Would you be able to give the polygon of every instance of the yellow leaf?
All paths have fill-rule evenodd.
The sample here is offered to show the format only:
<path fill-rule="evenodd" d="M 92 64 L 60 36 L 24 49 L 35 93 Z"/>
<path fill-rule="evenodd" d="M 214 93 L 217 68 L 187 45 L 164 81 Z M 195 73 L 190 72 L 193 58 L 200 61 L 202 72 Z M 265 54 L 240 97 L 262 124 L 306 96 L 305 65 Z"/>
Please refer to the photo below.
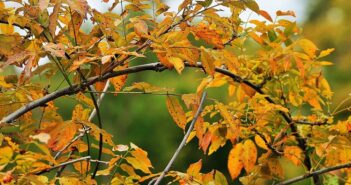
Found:
<path fill-rule="evenodd" d="M 206 73 L 212 76 L 214 76 L 215 72 L 215 66 L 214 64 L 215 60 L 213 56 L 204 48 L 201 48 L 201 58 L 200 56 L 201 62 Z"/>
<path fill-rule="evenodd" d="M 181 74 L 181 73 L 184 68 L 184 64 L 182 60 L 180 58 L 176 57 L 168 57 L 168 61 L 172 64 L 173 64 L 174 67 L 179 74 Z"/>
<path fill-rule="evenodd" d="M 286 146 L 284 149 L 284 156 L 296 165 L 298 165 L 302 162 L 304 157 L 303 156 L 303 152 L 299 147 L 295 146 Z"/>
<path fill-rule="evenodd" d="M 90 163 L 89 163 L 86 161 L 81 161 L 79 162 L 73 163 L 73 167 L 81 174 L 86 174 L 86 171 L 87 173 L 90 169 Z"/>
<path fill-rule="evenodd" d="M 134 24 L 134 31 L 137 35 L 141 37 L 142 36 L 148 35 L 148 26 L 145 21 L 144 21 L 140 19 L 137 19 L 131 22 L 135 23 Z"/>
<path fill-rule="evenodd" d="M 84 185 L 83 181 L 81 181 L 81 179 L 74 177 L 59 177 L 61 178 L 57 178 L 59 179 L 59 183 L 63 185 Z"/>
<path fill-rule="evenodd" d="M 230 175 L 233 180 L 237 178 L 239 176 L 244 165 L 242 161 L 243 145 L 242 143 L 239 143 L 235 145 L 233 149 L 231 149 L 231 150 L 228 157 L 228 162 L 227 164 Z"/>
<path fill-rule="evenodd" d="M 200 172 L 202 165 L 202 161 L 201 159 L 195 163 L 191 164 L 187 170 L 187 174 L 191 175 L 192 176 L 198 176 Z"/>
<path fill-rule="evenodd" d="M 10 162 L 13 155 L 13 150 L 10 148 L 12 147 L 6 146 L 2 148 L 0 148 L 0 165 L 5 165 Z"/>
<path fill-rule="evenodd" d="M 122 91 L 121 90 L 125 84 L 127 80 L 128 76 L 126 73 L 125 75 L 123 75 L 111 78 L 110 80 L 114 87 L 116 92 Z M 126 64 L 122 66 L 118 66 L 114 71 L 117 71 L 125 69 L 128 67 L 128 63 L 126 63 Z"/>
<path fill-rule="evenodd" d="M 0 29 L 1 33 L 6 34 L 8 35 L 13 34 L 14 30 L 14 27 L 12 25 L 6 24 L 1 24 L 0 22 Z"/>
<path fill-rule="evenodd" d="M 255 139 L 254 137 L 255 141 L 255 143 L 261 148 L 267 150 L 269 150 L 265 142 L 259 135 L 255 135 Z M 265 137 L 268 138 L 270 137 Z"/>
<path fill-rule="evenodd" d="M 130 164 L 136 169 L 138 169 L 144 172 L 145 173 L 149 174 L 152 172 L 148 169 L 152 167 L 150 160 L 147 157 L 147 153 L 141 149 L 139 148 L 135 149 L 137 150 L 131 152 L 131 153 L 133 157 L 128 157 L 127 156 L 126 161 Z"/>
<path fill-rule="evenodd" d="M 319 61 L 318 63 L 323 66 L 328 66 L 333 65 L 335 64 L 329 61 Z"/>
<path fill-rule="evenodd" d="M 177 98 L 172 96 L 167 96 L 166 102 L 168 110 L 176 124 L 181 128 L 184 130 L 187 122 L 185 113 L 179 102 Z"/>
<path fill-rule="evenodd" d="M 244 169 L 245 167 L 246 172 L 251 172 L 255 165 L 257 158 L 257 150 L 256 146 L 252 140 L 246 140 L 243 145 L 243 156 L 242 154 Z"/>
<path fill-rule="evenodd" d="M 298 41 L 297 40 L 298 45 L 303 49 L 306 54 L 307 54 L 312 58 L 314 58 L 316 56 L 316 52 L 318 48 L 317 48 L 313 42 L 307 39 L 302 39 Z"/>
<path fill-rule="evenodd" d="M 83 102 L 89 106 L 91 107 L 95 107 L 94 106 L 93 100 L 84 95 L 82 92 L 80 92 L 76 94 L 76 96 L 77 100 Z"/>
<path fill-rule="evenodd" d="M 271 175 L 273 175 L 275 177 L 284 178 L 284 172 L 282 167 L 278 159 L 274 158 L 269 158 L 271 159 L 267 159 L 268 165 L 269 170 Z"/>
<path fill-rule="evenodd" d="M 335 50 L 334 48 L 328 48 L 330 49 L 323 50 L 321 51 L 318 57 L 319 58 L 321 58 L 327 56 Z"/>

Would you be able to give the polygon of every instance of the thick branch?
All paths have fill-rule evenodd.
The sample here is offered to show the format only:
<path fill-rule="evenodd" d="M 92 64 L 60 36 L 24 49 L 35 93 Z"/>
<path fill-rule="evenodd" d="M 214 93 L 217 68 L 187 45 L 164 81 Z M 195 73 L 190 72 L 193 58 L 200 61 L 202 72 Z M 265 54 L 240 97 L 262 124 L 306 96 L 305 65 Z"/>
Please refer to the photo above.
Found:
<path fill-rule="evenodd" d="M 206 92 L 203 92 L 198 109 L 187 131 L 183 138 L 183 139 L 177 149 L 173 155 L 171 159 L 163 171 L 154 184 L 154 185 L 158 185 L 164 177 L 165 175 L 169 170 L 182 149 L 185 145 L 188 138 L 193 129 L 194 125 L 197 120 L 199 116 L 202 111 L 203 105 L 206 98 L 207 94 Z"/>
<path fill-rule="evenodd" d="M 331 167 L 321 169 L 313 172 L 307 173 L 303 175 L 287 180 L 277 184 L 278 185 L 288 185 L 293 183 L 298 182 L 311 177 L 314 176 L 316 176 L 333 171 L 346 168 L 350 168 L 351 167 L 351 163 L 346 163 L 344 164 L 343 164 Z"/>

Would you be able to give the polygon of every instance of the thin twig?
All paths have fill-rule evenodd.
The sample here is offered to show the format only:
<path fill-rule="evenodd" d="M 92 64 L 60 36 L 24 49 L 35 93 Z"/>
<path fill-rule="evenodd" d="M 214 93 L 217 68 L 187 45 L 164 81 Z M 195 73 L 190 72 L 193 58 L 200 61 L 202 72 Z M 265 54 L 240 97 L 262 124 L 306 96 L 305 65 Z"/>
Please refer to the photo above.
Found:
<path fill-rule="evenodd" d="M 351 163 L 347 163 L 343 164 L 331 167 L 325 168 L 318 170 L 317 170 L 313 172 L 309 172 L 305 174 L 288 180 L 279 183 L 276 185 L 288 185 L 293 183 L 298 182 L 311 177 L 313 176 L 317 176 L 325 173 L 337 170 L 346 168 L 350 168 L 351 167 Z"/>
<path fill-rule="evenodd" d="M 84 157 L 83 157 L 75 159 L 65 162 L 64 162 L 60 164 L 44 170 L 37 172 L 36 175 L 39 175 L 43 173 L 48 172 L 55 169 L 71 164 L 82 161 L 86 160 L 90 160 L 91 158 L 91 156 L 86 156 Z"/>
<path fill-rule="evenodd" d="M 198 109 L 187 131 L 185 135 L 184 136 L 182 141 L 173 155 L 171 159 L 163 171 L 154 184 L 154 185 L 158 185 L 164 177 L 166 173 L 170 170 L 170 168 L 180 152 L 185 145 L 188 138 L 193 129 L 194 125 L 198 118 L 201 112 L 203 107 L 204 101 L 205 100 L 207 95 L 206 91 L 204 91 L 202 95 Z"/>

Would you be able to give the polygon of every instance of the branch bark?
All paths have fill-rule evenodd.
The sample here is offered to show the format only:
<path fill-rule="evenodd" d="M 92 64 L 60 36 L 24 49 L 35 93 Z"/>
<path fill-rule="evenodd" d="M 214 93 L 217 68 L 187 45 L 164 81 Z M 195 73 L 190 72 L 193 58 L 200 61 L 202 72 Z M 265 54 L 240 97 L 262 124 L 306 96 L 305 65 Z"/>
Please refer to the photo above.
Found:
<path fill-rule="evenodd" d="M 346 163 L 344 164 L 343 164 L 331 167 L 321 169 L 313 172 L 307 173 L 303 175 L 287 180 L 279 183 L 276 185 L 287 185 L 304 180 L 305 179 L 312 177 L 312 176 L 316 176 L 333 171 L 346 168 L 350 168 L 351 167 L 351 163 Z"/>

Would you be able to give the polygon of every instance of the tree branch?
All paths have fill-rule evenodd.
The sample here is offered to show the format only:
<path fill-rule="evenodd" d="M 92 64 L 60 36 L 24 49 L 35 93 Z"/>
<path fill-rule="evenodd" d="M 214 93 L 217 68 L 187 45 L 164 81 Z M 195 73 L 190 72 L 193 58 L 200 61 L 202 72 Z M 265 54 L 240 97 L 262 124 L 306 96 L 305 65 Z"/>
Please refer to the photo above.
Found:
<path fill-rule="evenodd" d="M 279 183 L 276 185 L 288 185 L 293 183 L 298 182 L 311 177 L 314 176 L 316 176 L 333 171 L 345 168 L 349 168 L 351 167 L 351 163 L 346 163 L 344 164 L 343 164 L 331 167 L 321 169 L 313 172 L 307 173 L 303 175 L 287 180 Z"/>
<path fill-rule="evenodd" d="M 164 177 L 165 175 L 169 170 L 171 166 L 177 157 L 181 150 L 185 145 L 188 138 L 193 129 L 194 125 L 198 118 L 201 112 L 203 107 L 204 101 L 206 99 L 207 93 L 204 91 L 202 94 L 202 95 L 198 109 L 187 131 L 183 138 L 183 139 L 177 149 L 173 155 L 171 159 L 163 171 L 154 184 L 154 185 L 158 185 Z"/>

